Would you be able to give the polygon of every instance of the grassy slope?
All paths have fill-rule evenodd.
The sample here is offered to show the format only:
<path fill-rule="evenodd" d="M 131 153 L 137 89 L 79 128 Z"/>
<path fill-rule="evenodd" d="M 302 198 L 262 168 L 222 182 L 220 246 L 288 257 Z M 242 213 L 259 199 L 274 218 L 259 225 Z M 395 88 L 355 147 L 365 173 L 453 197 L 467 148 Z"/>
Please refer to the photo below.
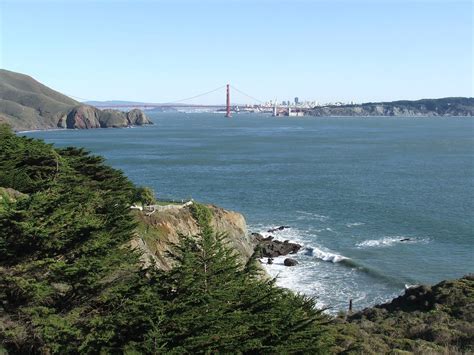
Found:
<path fill-rule="evenodd" d="M 49 88 L 30 77 L 26 75 L 9 71 L 2 69 L 0 73 L 0 122 L 4 122 L 8 123 L 17 130 L 28 129 L 55 128 L 57 124 L 57 120 L 56 115 L 69 110 L 80 103 L 60 93 Z"/>
<path fill-rule="evenodd" d="M 22 74 L 0 69 L 0 123 L 7 123 L 16 131 L 37 129 L 70 128 L 125 127 L 131 125 L 153 124 L 140 110 L 133 110 L 127 113 L 116 110 L 100 110 L 94 107 L 76 101 L 40 83 L 29 76 Z"/>

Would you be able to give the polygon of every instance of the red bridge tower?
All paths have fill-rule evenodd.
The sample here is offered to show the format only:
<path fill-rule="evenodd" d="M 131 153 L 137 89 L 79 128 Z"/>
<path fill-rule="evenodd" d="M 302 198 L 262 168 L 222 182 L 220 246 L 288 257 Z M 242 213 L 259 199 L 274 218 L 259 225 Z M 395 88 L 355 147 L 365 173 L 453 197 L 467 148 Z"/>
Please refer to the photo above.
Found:
<path fill-rule="evenodd" d="M 231 118 L 230 105 L 230 86 L 228 83 L 226 86 L 226 113 L 225 117 Z"/>

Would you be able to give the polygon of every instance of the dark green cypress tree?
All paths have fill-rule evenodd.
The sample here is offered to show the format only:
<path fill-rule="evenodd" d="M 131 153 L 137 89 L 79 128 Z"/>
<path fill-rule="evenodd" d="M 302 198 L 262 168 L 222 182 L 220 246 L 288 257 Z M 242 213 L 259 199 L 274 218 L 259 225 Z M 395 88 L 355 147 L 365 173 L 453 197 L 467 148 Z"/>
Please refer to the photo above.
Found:
<path fill-rule="evenodd" d="M 103 165 L 102 159 L 92 157 L 81 150 L 58 150 L 40 141 L 17 136 L 3 126 L 0 130 L 0 186 L 12 188 L 28 194 L 17 201 L 2 205 L 0 213 L 0 297 L 4 313 L 9 314 L 11 327 L 0 331 L 0 335 L 13 352 L 43 351 L 57 353 L 74 352 L 87 334 L 83 328 L 88 319 L 94 319 L 91 307 L 103 292 L 122 282 L 124 278 L 138 270 L 138 256 L 123 247 L 130 239 L 135 226 L 129 208 L 135 188 L 120 172 Z"/>
<path fill-rule="evenodd" d="M 326 333 L 327 318 L 316 308 L 313 300 L 276 287 L 273 280 L 264 280 L 261 273 L 255 266 L 255 261 L 251 259 L 247 265 L 240 265 L 236 255 L 226 245 L 225 236 L 214 233 L 210 225 L 211 213 L 205 206 L 194 204 L 193 213 L 201 228 L 201 233 L 194 237 L 182 237 L 182 243 L 176 248 L 175 259 L 177 264 L 172 271 L 160 275 L 162 289 L 157 291 L 164 301 L 164 314 L 167 321 L 162 324 L 160 335 L 166 350 L 187 353 L 207 353 L 211 352 L 236 353 L 326 353 L 332 341 Z"/>
<path fill-rule="evenodd" d="M 3 201 L 0 210 L 0 284 L 1 316 L 8 320 L 8 327 L 0 329 L 2 344 L 12 353 L 119 353 L 124 351 L 139 353 L 325 353 L 332 340 L 326 333 L 326 317 L 314 308 L 314 301 L 276 287 L 273 280 L 265 280 L 254 258 L 244 266 L 227 245 L 225 235 L 216 234 L 211 227 L 211 213 L 206 206 L 194 204 L 191 210 L 202 231 L 197 236 L 183 237 L 174 254 L 175 266 L 169 273 L 152 267 L 143 271 L 138 262 L 139 255 L 124 246 L 132 237 L 135 225 L 128 209 L 136 194 L 136 189 L 121 172 L 104 165 L 102 159 L 76 148 L 56 149 L 40 141 L 17 136 L 0 126 L 0 185 L 28 193 L 16 201 Z"/>

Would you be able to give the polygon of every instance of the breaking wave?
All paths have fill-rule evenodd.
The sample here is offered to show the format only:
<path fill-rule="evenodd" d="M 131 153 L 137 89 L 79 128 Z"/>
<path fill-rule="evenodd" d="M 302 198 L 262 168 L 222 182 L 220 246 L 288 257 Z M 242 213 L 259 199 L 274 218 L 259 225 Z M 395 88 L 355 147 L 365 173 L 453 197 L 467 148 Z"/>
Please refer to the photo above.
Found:
<path fill-rule="evenodd" d="M 314 247 L 305 247 L 305 254 L 310 256 L 314 256 L 314 257 L 323 261 L 329 261 L 327 262 L 337 263 L 339 262 L 350 259 L 344 256 L 327 251 L 324 251 L 318 248 Z"/>
<path fill-rule="evenodd" d="M 427 242 L 428 240 L 427 238 L 423 238 L 423 239 L 404 236 L 388 236 L 380 239 L 368 240 L 355 244 L 358 248 L 379 247 L 387 247 L 392 246 L 396 244 L 412 243 Z"/>
<path fill-rule="evenodd" d="M 318 295 L 318 307 L 330 306 L 335 308 L 327 309 L 327 313 L 334 313 L 339 309 L 346 307 L 347 300 L 351 298 L 360 304 L 367 304 L 367 291 L 359 288 L 356 280 L 368 280 L 378 286 L 377 294 L 369 303 L 380 303 L 386 301 L 385 292 L 393 292 L 393 288 L 404 289 L 405 283 L 400 281 L 366 265 L 361 261 L 347 257 L 318 244 L 317 230 L 313 229 L 307 230 L 289 227 L 281 230 L 267 231 L 276 229 L 276 225 L 255 225 L 249 230 L 255 230 L 265 237 L 272 235 L 277 240 L 288 240 L 302 245 L 301 250 L 296 254 L 289 256 L 275 257 L 272 264 L 267 264 L 267 258 L 262 258 L 261 263 L 271 277 L 275 277 L 278 286 L 286 288 L 309 295 Z M 288 267 L 283 264 L 286 257 L 295 258 L 300 263 L 294 267 Z M 320 229 L 326 231 L 326 228 Z"/>
<path fill-rule="evenodd" d="M 346 227 L 350 228 L 363 225 L 366 223 L 360 222 L 355 222 L 353 223 L 348 223 L 347 222 Z"/>
<path fill-rule="evenodd" d="M 287 227 L 281 230 L 276 230 L 271 233 L 267 231 L 272 229 L 272 227 L 267 227 L 263 229 L 265 230 L 258 232 L 265 237 L 272 235 L 278 240 L 288 240 L 302 245 L 302 248 L 300 252 L 307 256 L 310 256 L 320 260 L 334 263 L 338 263 L 344 260 L 348 260 L 349 258 L 327 250 L 311 245 L 306 244 L 305 241 L 307 232 L 296 229 L 289 227 Z M 330 228 L 326 228 L 321 230 L 334 231 Z"/>

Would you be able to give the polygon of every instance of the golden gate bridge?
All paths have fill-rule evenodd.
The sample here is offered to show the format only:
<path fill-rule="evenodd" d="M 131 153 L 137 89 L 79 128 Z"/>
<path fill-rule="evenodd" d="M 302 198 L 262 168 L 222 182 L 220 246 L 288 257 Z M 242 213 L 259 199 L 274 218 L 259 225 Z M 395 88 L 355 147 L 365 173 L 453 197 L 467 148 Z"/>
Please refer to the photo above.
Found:
<path fill-rule="evenodd" d="M 122 103 L 118 104 L 103 102 L 105 103 L 95 103 L 94 106 L 101 109 L 111 108 L 109 109 L 120 108 L 140 108 L 144 109 L 171 108 L 206 108 L 220 110 L 225 109 L 225 117 L 231 117 L 232 108 L 231 99 L 231 89 L 236 92 L 261 105 L 265 103 L 264 102 L 244 92 L 229 84 L 227 84 L 205 92 L 193 96 L 165 103 Z M 195 104 L 189 103 L 189 101 L 214 93 L 225 88 L 225 104 L 219 104 L 215 105 L 209 104 Z"/>

